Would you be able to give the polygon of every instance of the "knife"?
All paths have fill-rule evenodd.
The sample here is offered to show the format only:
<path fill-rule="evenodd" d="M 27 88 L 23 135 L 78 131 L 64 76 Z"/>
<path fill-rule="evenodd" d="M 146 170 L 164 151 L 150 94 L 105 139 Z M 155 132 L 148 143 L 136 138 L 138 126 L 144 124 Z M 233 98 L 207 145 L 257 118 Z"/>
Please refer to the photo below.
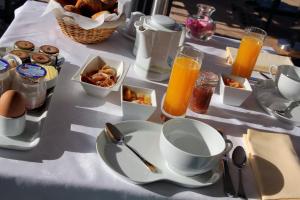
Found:
<path fill-rule="evenodd" d="M 234 196 L 236 193 L 234 188 L 233 185 L 229 170 L 228 163 L 228 157 L 226 153 L 223 158 L 222 157 L 224 169 L 223 176 L 223 184 L 224 194 L 229 197 L 234 197 Z M 225 140 L 225 137 L 223 133 L 219 130 L 219 132 Z"/>

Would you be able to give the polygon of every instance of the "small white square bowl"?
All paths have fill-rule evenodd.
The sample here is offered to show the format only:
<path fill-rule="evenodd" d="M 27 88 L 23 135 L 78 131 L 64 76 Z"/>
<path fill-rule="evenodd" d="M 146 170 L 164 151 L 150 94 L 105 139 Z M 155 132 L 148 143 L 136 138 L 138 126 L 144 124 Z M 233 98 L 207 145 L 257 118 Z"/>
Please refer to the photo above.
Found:
<path fill-rule="evenodd" d="M 220 80 L 220 95 L 223 103 L 229 105 L 235 106 L 239 106 L 251 95 L 252 91 L 252 89 L 249 82 L 246 78 L 241 77 L 232 75 L 221 75 Z M 225 85 L 224 78 L 225 77 L 227 77 L 231 79 L 240 83 L 243 87 L 244 88 L 236 88 Z"/>
<path fill-rule="evenodd" d="M 104 98 L 112 91 L 118 91 L 120 88 L 129 69 L 130 65 L 131 64 L 122 61 L 102 56 L 90 56 L 86 64 L 75 73 L 71 80 L 78 82 L 81 84 L 86 93 L 90 95 L 99 97 Z M 102 65 L 106 64 L 113 68 L 115 68 L 117 72 L 117 80 L 116 84 L 111 87 L 102 87 L 98 86 L 88 83 L 82 81 L 81 79 L 81 75 L 94 70 L 99 69 L 99 66 L 104 66 Z"/>
<path fill-rule="evenodd" d="M 122 85 L 121 92 L 121 103 L 123 114 L 123 119 L 126 120 L 147 120 L 154 113 L 157 108 L 156 93 L 154 89 L 145 88 L 127 85 Z M 137 93 L 142 93 L 148 95 L 150 95 L 151 99 L 151 105 L 147 105 L 126 101 L 123 98 L 123 93 L 124 87 L 126 87 L 133 91 Z"/>

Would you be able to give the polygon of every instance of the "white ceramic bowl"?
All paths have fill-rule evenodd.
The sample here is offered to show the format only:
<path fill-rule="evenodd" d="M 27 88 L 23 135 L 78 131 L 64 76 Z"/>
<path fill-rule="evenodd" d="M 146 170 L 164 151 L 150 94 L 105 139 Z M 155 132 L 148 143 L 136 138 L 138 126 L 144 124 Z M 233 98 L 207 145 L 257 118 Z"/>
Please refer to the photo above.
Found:
<path fill-rule="evenodd" d="M 252 93 L 252 89 L 249 82 L 246 78 L 241 77 L 232 75 L 221 75 L 220 80 L 220 95 L 223 103 L 229 105 L 236 106 L 240 106 L 251 94 Z M 224 78 L 225 77 L 227 77 L 231 79 L 240 83 L 245 88 L 236 88 L 225 85 Z"/>
<path fill-rule="evenodd" d="M 9 136 L 15 136 L 19 135 L 24 131 L 25 127 L 25 114 L 17 118 L 8 118 L 0 115 L 0 135 Z"/>
<path fill-rule="evenodd" d="M 278 90 L 281 94 L 284 97 L 292 101 L 299 101 L 300 99 L 300 67 L 287 65 L 281 65 L 276 69 L 278 69 L 276 74 L 273 78 L 273 79 Z M 272 65 L 271 70 L 273 67 Z"/>
<path fill-rule="evenodd" d="M 118 91 L 127 73 L 130 66 L 129 64 L 120 60 L 118 60 L 102 56 L 91 56 L 90 58 L 84 66 L 78 70 L 72 78 L 72 80 L 80 83 L 87 94 L 104 98 L 112 91 Z M 99 69 L 99 66 L 104 66 L 102 65 L 106 64 L 113 68 L 115 68 L 117 72 L 117 80 L 116 84 L 111 87 L 102 87 L 81 81 L 81 75 L 88 72 L 98 69 Z"/>
<path fill-rule="evenodd" d="M 127 85 L 123 85 L 121 91 L 121 103 L 123 114 L 123 119 L 126 120 L 147 120 L 154 112 L 157 108 L 157 106 L 156 95 L 155 90 L 151 89 L 133 86 Z M 125 101 L 123 97 L 123 88 L 126 87 L 133 91 L 137 93 L 140 93 L 150 95 L 151 99 L 151 105 L 147 105 L 135 103 L 133 102 Z"/>
<path fill-rule="evenodd" d="M 186 176 L 192 176 L 198 174 L 204 173 L 214 168 L 220 161 L 224 154 L 228 152 L 232 147 L 232 143 L 229 141 L 225 141 L 218 131 L 209 125 L 199 121 L 185 118 L 176 118 L 168 121 L 163 125 L 160 140 L 160 150 L 170 169 L 179 174 Z"/>

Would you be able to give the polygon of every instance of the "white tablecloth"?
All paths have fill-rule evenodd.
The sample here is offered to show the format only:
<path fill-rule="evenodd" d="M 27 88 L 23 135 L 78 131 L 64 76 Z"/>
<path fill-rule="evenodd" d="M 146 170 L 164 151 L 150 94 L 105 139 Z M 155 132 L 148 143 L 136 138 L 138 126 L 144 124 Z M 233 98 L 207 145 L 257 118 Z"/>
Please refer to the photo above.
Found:
<path fill-rule="evenodd" d="M 82 66 L 90 54 L 107 55 L 133 63 L 134 59 L 132 53 L 133 43 L 116 33 L 108 40 L 99 44 L 91 45 L 85 45 L 74 42 L 62 34 L 53 15 L 41 16 L 47 4 L 29 1 L 15 11 L 16 15 L 14 20 L 0 40 L 1 46 L 11 46 L 16 40 L 23 39 L 33 41 L 37 46 L 48 43 L 59 47 L 66 61 L 60 73 L 59 79 L 52 98 L 47 117 L 43 128 L 41 141 L 37 147 L 30 151 L 25 152 L 0 149 L 0 199 L 6 199 L 161 199 L 204 199 L 225 198 L 221 181 L 212 186 L 198 189 L 189 189 L 177 186 L 170 183 L 159 182 L 141 186 L 126 182 L 106 169 L 96 152 L 95 141 L 97 136 L 107 121 L 114 123 L 122 120 L 122 114 L 120 104 L 120 94 L 116 92 L 112 93 L 105 99 L 100 99 L 86 95 L 79 84 L 74 83 L 70 79 L 77 69 Z M 252 95 L 242 107 L 234 107 L 223 105 L 218 94 L 214 94 L 208 115 L 199 115 L 191 112 L 187 114 L 222 130 L 236 145 L 242 145 L 241 136 L 248 128 L 252 128 L 270 131 L 287 132 L 300 136 L 300 129 L 288 126 L 269 116 L 258 106 L 255 99 Z M 218 72 L 228 72 L 228 68 L 224 67 L 225 46 L 239 46 L 236 41 L 215 36 L 211 41 L 201 44 L 190 43 L 205 52 L 203 68 Z M 139 79 L 131 68 L 125 81 L 127 83 L 156 89 L 158 102 L 160 101 L 167 85 Z M 244 172 L 245 177 L 244 181 L 246 193 L 249 198 L 257 198 L 256 185 L 250 170 L 247 166 Z M 231 171 L 235 184 L 237 178 L 236 169 L 230 162 Z M 160 112 L 158 111 L 151 117 L 150 121 L 160 122 L 159 118 Z"/>

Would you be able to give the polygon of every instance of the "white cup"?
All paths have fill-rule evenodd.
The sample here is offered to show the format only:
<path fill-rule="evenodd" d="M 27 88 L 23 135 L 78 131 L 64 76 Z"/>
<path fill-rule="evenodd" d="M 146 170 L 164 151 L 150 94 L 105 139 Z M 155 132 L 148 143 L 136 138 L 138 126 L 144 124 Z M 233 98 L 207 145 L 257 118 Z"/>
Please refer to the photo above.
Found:
<path fill-rule="evenodd" d="M 204 173 L 211 170 L 218 165 L 223 155 L 229 151 L 232 147 L 232 143 L 228 140 L 225 141 L 218 131 L 212 127 L 202 122 L 195 120 L 183 118 L 176 118 L 168 121 L 163 125 L 162 132 L 160 138 L 160 150 L 170 169 L 179 174 L 186 176 L 191 176 Z"/>
<path fill-rule="evenodd" d="M 22 115 L 22 116 L 15 118 L 11 118 L 5 117 L 0 115 L 0 135 L 9 136 L 15 136 L 19 135 L 24 131 L 25 127 L 25 114 Z"/>
<path fill-rule="evenodd" d="M 295 66 L 285 65 L 279 65 L 277 69 L 275 76 L 273 76 L 271 72 L 272 72 L 275 66 L 271 66 L 270 69 L 270 73 L 280 94 L 285 98 L 292 101 L 299 101 L 300 99 L 300 68 Z"/>

